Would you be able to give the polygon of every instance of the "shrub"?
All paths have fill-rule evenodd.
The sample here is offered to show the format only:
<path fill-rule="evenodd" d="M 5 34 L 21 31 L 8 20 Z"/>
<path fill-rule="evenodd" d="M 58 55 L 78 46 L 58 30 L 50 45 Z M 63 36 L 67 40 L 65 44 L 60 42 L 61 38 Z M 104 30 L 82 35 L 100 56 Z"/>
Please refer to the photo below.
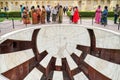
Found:
<path fill-rule="evenodd" d="M 108 17 L 114 17 L 114 12 L 108 12 Z"/>
<path fill-rule="evenodd" d="M 83 17 L 91 17 L 95 15 L 95 12 L 80 12 L 79 14 Z"/>
<path fill-rule="evenodd" d="M 85 17 L 93 17 L 91 16 L 95 17 L 95 12 L 79 12 L 80 16 Z M 113 17 L 114 15 L 114 13 L 112 12 L 108 12 L 108 17 Z M 67 12 L 67 14 L 70 18 L 69 13 L 69 12 Z"/>
<path fill-rule="evenodd" d="M 5 16 L 12 17 L 21 17 L 21 13 L 19 12 L 0 12 L 0 17 L 7 17 Z M 80 15 L 83 17 L 90 17 L 95 16 L 95 12 L 80 12 Z M 113 12 L 109 12 L 108 15 L 108 17 L 113 17 L 114 15 L 114 13 Z M 68 15 L 70 18 L 71 14 L 69 10 L 67 13 L 67 17 Z M 31 16 L 31 13 L 30 14 Z"/>
<path fill-rule="evenodd" d="M 21 17 L 21 13 L 19 12 L 8 12 L 8 17 Z"/>
<path fill-rule="evenodd" d="M 0 12 L 0 17 L 3 17 L 1 18 L 6 17 L 7 13 L 5 12 Z"/>

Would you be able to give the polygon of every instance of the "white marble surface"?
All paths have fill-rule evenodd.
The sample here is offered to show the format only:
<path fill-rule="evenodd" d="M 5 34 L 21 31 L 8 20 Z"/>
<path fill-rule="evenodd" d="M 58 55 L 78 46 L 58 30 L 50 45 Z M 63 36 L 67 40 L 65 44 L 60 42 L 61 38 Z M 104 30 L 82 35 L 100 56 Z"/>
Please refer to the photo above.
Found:
<path fill-rule="evenodd" d="M 19 65 L 32 58 L 33 56 L 34 58 L 34 54 L 32 50 L 33 49 L 27 49 L 29 50 L 20 51 L 6 54 L 0 54 L 0 73 L 2 73 L 8 71 L 8 70 L 13 68 Z"/>
<path fill-rule="evenodd" d="M 61 71 L 54 71 L 53 75 L 53 79 L 51 80 L 64 80 L 63 77 L 63 72 Z"/>
<path fill-rule="evenodd" d="M 76 45 L 79 44 L 87 46 L 90 46 L 90 40 L 89 35 L 86 29 L 86 28 L 81 27 L 77 26 L 74 25 L 74 26 L 63 25 L 59 26 L 58 25 L 56 26 L 52 25 L 54 26 L 50 27 L 52 26 L 48 27 L 42 27 L 38 35 L 37 41 L 37 45 L 39 52 L 41 52 L 45 50 L 46 50 L 55 57 L 59 58 L 63 58 L 63 53 L 65 49 L 69 51 L 69 54 L 72 54 L 74 51 L 75 53 Z"/>
<path fill-rule="evenodd" d="M 64 57 L 66 57 L 68 64 L 70 68 L 70 70 L 72 70 L 78 67 L 74 60 L 72 58 L 69 54 L 68 51 L 65 50 L 64 53 Z"/>
<path fill-rule="evenodd" d="M 26 80 L 41 80 L 41 76 L 42 78 L 43 73 L 41 72 L 36 68 L 35 68 L 23 79 Z"/>
<path fill-rule="evenodd" d="M 48 68 L 47 67 L 52 57 L 49 53 L 46 57 L 45 55 L 45 58 L 38 64 L 41 64 L 44 68 Z"/>
<path fill-rule="evenodd" d="M 89 80 L 83 72 L 81 72 L 79 73 L 74 76 L 73 75 L 74 80 Z"/>
<path fill-rule="evenodd" d="M 0 80 L 11 80 L 9 79 L 4 76 L 0 74 Z"/>
<path fill-rule="evenodd" d="M 99 72 L 106 76 L 107 77 L 113 80 L 120 80 L 120 65 L 106 61 L 102 59 L 92 56 L 88 54 L 86 58 L 85 57 L 85 62 L 91 66 Z"/>
<path fill-rule="evenodd" d="M 40 53 L 44 51 L 45 49 L 49 53 L 40 63 L 42 66 L 46 68 L 52 56 L 56 57 L 58 59 L 56 63 L 56 65 L 61 65 L 60 60 L 62 58 L 66 57 L 71 70 L 75 69 L 78 66 L 70 56 L 73 52 L 74 53 L 78 56 L 80 56 L 82 52 L 77 50 L 76 49 L 76 44 L 84 45 L 86 46 L 90 46 L 90 40 L 89 35 L 87 29 L 92 29 L 95 31 L 96 39 L 96 46 L 102 48 L 120 49 L 120 34 L 113 31 L 108 30 L 94 27 L 81 25 L 73 24 L 54 24 L 52 25 L 44 25 L 33 27 L 31 27 L 15 31 L 2 36 L 0 36 L 0 43 L 8 39 L 23 40 L 31 41 L 33 31 L 35 30 L 33 29 L 37 29 L 41 28 L 40 32 L 38 33 L 37 40 L 37 46 Z M 30 59 L 35 56 L 34 55 L 33 52 L 30 48 L 30 50 L 21 51 L 8 54 L 0 54 L 0 73 L 2 73 L 17 66 Z M 116 64 L 100 59 L 92 56 L 88 55 L 85 60 L 85 61 L 95 69 L 106 76 L 112 79 L 113 80 L 120 80 L 120 66 Z"/>
<path fill-rule="evenodd" d="M 62 66 L 62 63 L 61 58 L 57 58 L 56 61 L 55 65 L 58 66 Z"/>
<path fill-rule="evenodd" d="M 82 52 L 81 50 L 75 49 L 74 54 L 76 54 L 79 58 L 81 56 Z"/>
<path fill-rule="evenodd" d="M 9 36 L 8 39 L 20 40 L 24 40 L 31 41 L 32 39 L 32 35 L 34 30 L 32 29 L 28 29 L 30 30 L 21 31 L 16 33 Z"/>
<path fill-rule="evenodd" d="M 115 49 L 120 49 L 120 35 L 117 35 L 106 31 L 95 29 L 94 30 L 96 38 L 96 47 L 102 48 Z"/>

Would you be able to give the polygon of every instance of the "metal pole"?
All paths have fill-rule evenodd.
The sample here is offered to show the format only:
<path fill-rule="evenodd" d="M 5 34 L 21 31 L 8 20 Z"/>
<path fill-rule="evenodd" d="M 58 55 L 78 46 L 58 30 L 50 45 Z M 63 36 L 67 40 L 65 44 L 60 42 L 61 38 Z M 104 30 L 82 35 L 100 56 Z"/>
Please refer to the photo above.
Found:
<path fill-rule="evenodd" d="M 80 24 L 82 24 L 82 16 L 80 14 Z"/>
<path fill-rule="evenodd" d="M 92 14 L 92 26 L 93 24 L 93 18 L 94 16 Z"/>
<path fill-rule="evenodd" d="M 105 22 L 104 24 L 104 28 L 106 26 Z"/>
<path fill-rule="evenodd" d="M 118 30 L 119 30 L 120 24 L 119 22 L 118 26 Z"/>
<path fill-rule="evenodd" d="M 6 19 L 8 19 L 8 14 L 6 10 Z"/>
<path fill-rule="evenodd" d="M 14 25 L 14 19 L 12 17 L 12 21 L 13 29 L 15 28 Z"/>
<path fill-rule="evenodd" d="M 119 17 L 118 29 L 119 31 L 120 23 L 120 19 Z"/>
<path fill-rule="evenodd" d="M 27 28 L 27 23 L 25 24 L 26 26 Z"/>

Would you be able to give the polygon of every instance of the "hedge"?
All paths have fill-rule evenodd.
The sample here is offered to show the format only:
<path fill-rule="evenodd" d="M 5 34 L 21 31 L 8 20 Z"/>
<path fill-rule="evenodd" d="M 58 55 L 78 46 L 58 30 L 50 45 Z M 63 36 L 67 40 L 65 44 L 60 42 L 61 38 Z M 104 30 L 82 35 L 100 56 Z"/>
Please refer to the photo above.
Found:
<path fill-rule="evenodd" d="M 94 17 L 95 16 L 95 12 L 79 12 L 80 16 L 85 17 Z M 108 12 L 108 17 L 113 17 L 114 16 L 114 12 Z M 68 10 L 67 15 L 70 16 L 70 12 Z"/>
<path fill-rule="evenodd" d="M 0 12 L 0 17 L 7 17 L 5 16 L 10 17 L 20 17 L 21 16 L 20 12 Z M 91 17 L 95 15 L 95 12 L 80 12 L 80 15 L 83 17 Z M 114 13 L 113 12 L 109 12 L 108 15 L 108 17 L 113 17 L 114 15 Z M 70 16 L 70 12 L 67 12 L 67 15 Z"/>
<path fill-rule="evenodd" d="M 0 12 L 0 17 L 20 17 L 21 16 L 20 12 Z"/>

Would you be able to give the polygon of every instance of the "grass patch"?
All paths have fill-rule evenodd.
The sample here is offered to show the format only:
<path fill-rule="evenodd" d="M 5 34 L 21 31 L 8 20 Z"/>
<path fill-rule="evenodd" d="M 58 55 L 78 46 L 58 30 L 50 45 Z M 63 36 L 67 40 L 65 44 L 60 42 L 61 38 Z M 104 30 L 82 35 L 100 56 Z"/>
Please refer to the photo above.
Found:
<path fill-rule="evenodd" d="M 6 18 L 0 18 L 0 22 L 3 22 L 5 19 Z"/>
<path fill-rule="evenodd" d="M 11 19 L 17 20 L 21 20 L 21 18 L 8 18 L 8 20 L 13 20 Z"/>
<path fill-rule="evenodd" d="M 8 18 L 8 20 L 13 20 L 11 19 L 17 20 L 21 20 L 20 16 L 19 18 Z M 7 18 L 0 18 L 0 22 L 2 22 Z"/>
<path fill-rule="evenodd" d="M 110 20 L 114 21 L 114 17 L 108 17 L 108 20 Z"/>

